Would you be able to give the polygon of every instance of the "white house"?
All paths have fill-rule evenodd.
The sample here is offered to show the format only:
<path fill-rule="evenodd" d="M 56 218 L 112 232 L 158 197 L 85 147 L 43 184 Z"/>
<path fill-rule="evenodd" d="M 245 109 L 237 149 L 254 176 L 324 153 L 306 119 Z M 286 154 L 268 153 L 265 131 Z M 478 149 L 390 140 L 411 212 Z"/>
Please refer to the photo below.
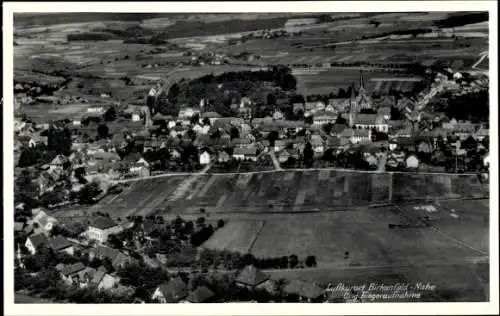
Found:
<path fill-rule="evenodd" d="M 136 112 L 135 111 L 132 115 L 132 120 L 133 122 L 137 122 L 141 121 L 141 117 L 140 113 Z"/>
<path fill-rule="evenodd" d="M 200 154 L 199 158 L 200 164 L 205 165 L 209 164 L 211 160 L 210 154 L 206 151 L 204 151 Z"/>
<path fill-rule="evenodd" d="M 417 157 L 413 155 L 410 155 L 406 160 L 406 167 L 411 169 L 415 169 L 418 168 L 419 164 L 419 161 Z"/>
<path fill-rule="evenodd" d="M 50 232 L 54 226 L 57 222 L 57 219 L 48 215 L 43 211 L 39 211 L 33 218 L 33 222 L 39 225 L 40 229 L 41 229 L 45 232 Z"/>
<path fill-rule="evenodd" d="M 122 231 L 122 227 L 110 218 L 108 217 L 101 216 L 92 219 L 87 231 L 87 236 L 91 239 L 96 240 L 100 242 L 106 242 L 109 235 L 118 233 Z"/>
<path fill-rule="evenodd" d="M 257 161 L 257 156 L 256 149 L 254 148 L 235 148 L 233 152 L 233 158 L 239 160 L 248 160 Z"/>
<path fill-rule="evenodd" d="M 188 107 L 188 108 L 181 109 L 179 112 L 178 117 L 182 119 L 190 118 L 195 115 L 200 113 L 200 111 L 199 110 Z"/>

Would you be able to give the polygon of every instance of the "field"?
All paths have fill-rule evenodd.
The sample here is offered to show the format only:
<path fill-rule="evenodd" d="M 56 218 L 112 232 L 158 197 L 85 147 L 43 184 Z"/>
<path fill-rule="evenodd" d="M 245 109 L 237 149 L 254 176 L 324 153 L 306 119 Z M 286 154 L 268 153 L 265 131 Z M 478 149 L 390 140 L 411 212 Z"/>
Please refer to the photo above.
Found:
<path fill-rule="evenodd" d="M 400 210 L 391 207 L 367 208 L 317 214 L 292 214 L 255 218 L 253 222 L 248 219 L 230 220 L 226 226 L 215 233 L 203 246 L 212 249 L 224 249 L 245 252 L 251 246 L 250 252 L 257 257 L 269 257 L 297 255 L 301 258 L 311 255 L 316 255 L 318 267 L 295 270 L 280 270 L 268 271 L 272 278 L 297 278 L 314 281 L 325 284 L 342 282 L 353 285 L 376 282 L 388 284 L 410 282 L 428 282 L 437 286 L 437 291 L 425 299 L 432 300 L 484 300 L 488 293 L 488 220 L 489 209 L 487 200 L 411 204 Z M 422 212 L 432 216 L 430 227 L 423 225 L 419 218 Z M 421 208 L 425 206 L 434 206 L 436 210 L 430 213 Z M 389 228 L 389 224 L 408 225 L 400 228 Z M 453 278 L 452 270 L 461 274 L 461 278 Z M 456 212 L 460 217 L 449 216 Z M 349 251 L 349 256 L 345 258 L 344 253 Z M 466 228 L 468 234 L 462 234 Z M 261 224 L 261 230 L 256 231 Z"/>
<path fill-rule="evenodd" d="M 298 92 L 304 95 L 317 94 L 328 94 L 332 92 L 337 93 L 340 88 L 346 90 L 354 83 L 357 89 L 359 88 L 360 74 L 360 70 L 356 69 L 333 69 L 323 71 L 316 73 L 313 72 L 309 73 L 295 74 L 297 81 L 297 88 Z M 423 79 L 402 74 L 397 74 L 379 71 L 364 71 L 363 74 L 366 83 L 365 88 L 369 91 L 388 92 L 390 88 L 402 91 L 411 91 L 415 84 Z"/>
<path fill-rule="evenodd" d="M 38 103 L 40 104 L 28 105 L 22 107 L 22 112 L 32 119 L 37 122 L 47 120 L 59 120 L 67 118 L 80 118 L 87 112 L 87 108 L 91 107 L 93 105 L 89 103 L 83 103 L 67 105 L 57 105 Z"/>
<path fill-rule="evenodd" d="M 100 202 L 102 207 L 110 208 L 116 216 L 162 214 L 199 214 L 200 208 L 204 208 L 211 214 L 247 213 L 252 214 L 275 214 L 343 210 L 343 209 L 394 202 L 405 202 L 426 200 L 460 198 L 479 198 L 488 196 L 488 186 L 480 183 L 475 176 L 408 174 L 399 173 L 391 174 L 348 172 L 330 170 L 292 171 L 252 173 L 175 176 L 134 181 L 128 189 L 112 200 Z"/>

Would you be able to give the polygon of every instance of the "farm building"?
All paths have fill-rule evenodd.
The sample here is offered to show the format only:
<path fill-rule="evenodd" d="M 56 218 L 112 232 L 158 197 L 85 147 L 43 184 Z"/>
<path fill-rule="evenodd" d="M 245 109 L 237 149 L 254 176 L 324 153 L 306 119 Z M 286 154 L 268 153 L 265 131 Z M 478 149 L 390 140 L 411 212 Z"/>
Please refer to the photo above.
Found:
<path fill-rule="evenodd" d="M 106 246 L 99 245 L 93 248 L 88 252 L 89 260 L 93 260 L 96 258 L 101 259 L 107 259 L 111 262 L 113 267 L 117 268 L 118 267 L 122 267 L 135 261 L 135 259 L 116 249 L 111 248 Z"/>
<path fill-rule="evenodd" d="M 166 283 L 160 284 L 156 289 L 151 298 L 155 301 L 159 301 L 161 303 L 176 303 L 182 300 L 188 296 L 188 290 L 187 285 L 178 277 Z"/>
<path fill-rule="evenodd" d="M 267 288 L 271 282 L 268 275 L 259 269 L 252 265 L 250 265 L 243 268 L 238 274 L 235 281 L 237 286 L 244 287 L 251 289 L 262 288 Z"/>
<path fill-rule="evenodd" d="M 246 160 L 257 161 L 257 152 L 255 148 L 235 148 L 233 152 L 233 158 L 239 160 Z"/>
<path fill-rule="evenodd" d="M 43 245 L 44 246 L 45 246 L 49 245 L 49 241 L 47 237 L 43 234 L 39 234 L 35 235 L 32 235 L 28 237 L 25 243 L 25 246 L 32 255 L 36 254 L 37 248 L 38 248 Z"/>
<path fill-rule="evenodd" d="M 74 251 L 74 247 L 72 243 L 61 235 L 57 235 L 52 239 L 49 242 L 51 248 L 56 252 L 62 252 L 66 253 L 70 255 L 73 255 Z"/>
<path fill-rule="evenodd" d="M 211 290 L 204 286 L 199 286 L 193 291 L 188 295 L 185 301 L 191 303 L 207 303 L 211 301 L 211 300 L 215 295 Z"/>
<path fill-rule="evenodd" d="M 325 290 L 312 282 L 308 282 L 300 280 L 293 280 L 285 286 L 283 290 L 287 295 L 293 296 L 297 296 L 299 301 L 304 301 L 309 303 L 316 302 L 320 302 L 324 297 Z"/>

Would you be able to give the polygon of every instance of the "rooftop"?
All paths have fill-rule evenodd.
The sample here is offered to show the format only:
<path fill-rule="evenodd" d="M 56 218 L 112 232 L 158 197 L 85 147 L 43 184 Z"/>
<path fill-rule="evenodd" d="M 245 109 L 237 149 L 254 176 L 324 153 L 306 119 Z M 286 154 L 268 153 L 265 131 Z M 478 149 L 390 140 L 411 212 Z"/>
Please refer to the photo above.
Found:
<path fill-rule="evenodd" d="M 95 217 L 91 219 L 91 221 L 90 226 L 93 227 L 104 230 L 112 227 L 118 226 L 118 225 L 115 221 L 108 217 L 100 216 L 99 217 Z"/>
<path fill-rule="evenodd" d="M 247 285 L 252 286 L 256 286 L 268 280 L 269 279 L 268 275 L 263 272 L 259 269 L 252 265 L 249 265 L 242 269 L 238 275 L 236 279 L 237 282 Z"/>

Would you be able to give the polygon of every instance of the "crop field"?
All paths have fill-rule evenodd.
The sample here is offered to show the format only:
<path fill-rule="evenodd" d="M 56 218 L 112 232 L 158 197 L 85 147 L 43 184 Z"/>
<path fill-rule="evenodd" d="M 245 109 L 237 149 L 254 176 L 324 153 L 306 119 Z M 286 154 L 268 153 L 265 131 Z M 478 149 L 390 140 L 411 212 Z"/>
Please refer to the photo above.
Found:
<path fill-rule="evenodd" d="M 317 73 L 306 73 L 293 75 L 297 78 L 297 89 L 300 93 L 305 95 L 314 94 L 327 94 L 331 92 L 337 93 L 340 88 L 345 90 L 354 83 L 358 89 L 360 77 L 360 71 L 355 69 L 336 69 L 332 70 L 328 70 Z M 422 78 L 414 77 L 408 77 L 407 75 L 397 74 L 379 71 L 364 71 L 363 74 L 366 84 L 365 88 L 369 91 L 389 91 L 389 89 L 395 89 L 403 91 L 411 90 L 415 84 L 419 82 Z"/>
<path fill-rule="evenodd" d="M 21 112 L 25 114 L 29 117 L 36 121 L 48 120 L 59 120 L 67 118 L 79 118 L 87 112 L 87 108 L 89 108 L 93 104 L 85 103 L 81 103 L 66 105 L 56 105 L 46 104 L 38 103 L 40 104 L 28 105 L 21 107 Z"/>
<path fill-rule="evenodd" d="M 345 172 L 330 170 L 304 171 L 201 175 L 181 176 L 139 180 L 108 205 L 117 208 L 118 217 L 125 213 L 147 215 L 160 212 L 180 214 L 198 214 L 201 207 L 213 214 L 245 213 L 252 214 L 276 214 L 319 211 L 332 211 L 361 206 L 394 202 L 403 202 L 452 198 L 469 198 L 489 196 L 487 185 L 483 185 L 473 176 L 406 174 L 392 174 Z"/>
<path fill-rule="evenodd" d="M 270 217 L 265 220 L 230 220 L 226 226 L 216 232 L 202 247 L 213 249 L 225 249 L 235 251 L 245 251 L 251 243 L 251 253 L 258 258 L 297 255 L 301 258 L 315 254 L 318 264 L 317 268 L 308 268 L 301 270 L 280 270 L 269 272 L 273 278 L 298 278 L 324 283 L 344 282 L 350 284 L 363 284 L 370 281 L 387 283 L 398 282 L 430 282 L 438 287 L 439 300 L 445 300 L 448 295 L 474 296 L 470 299 L 483 299 L 487 292 L 488 276 L 488 224 L 483 219 L 488 216 L 489 209 L 487 200 L 464 201 L 409 205 L 400 211 L 391 207 L 371 208 L 359 208 L 352 210 L 310 214 L 289 214 Z M 429 213 L 432 218 L 430 227 L 423 225 L 417 216 L 420 212 Z M 456 280 L 447 272 L 456 269 L 464 272 L 464 279 Z M 453 205 L 460 217 L 448 216 Z M 430 213 L 423 209 L 430 206 L 436 210 Z M 403 227 L 389 228 L 389 224 L 407 226 Z M 467 228 L 468 234 L 457 233 Z M 258 233 L 256 227 L 262 225 Z M 349 252 L 349 256 L 345 258 L 345 252 Z"/>

